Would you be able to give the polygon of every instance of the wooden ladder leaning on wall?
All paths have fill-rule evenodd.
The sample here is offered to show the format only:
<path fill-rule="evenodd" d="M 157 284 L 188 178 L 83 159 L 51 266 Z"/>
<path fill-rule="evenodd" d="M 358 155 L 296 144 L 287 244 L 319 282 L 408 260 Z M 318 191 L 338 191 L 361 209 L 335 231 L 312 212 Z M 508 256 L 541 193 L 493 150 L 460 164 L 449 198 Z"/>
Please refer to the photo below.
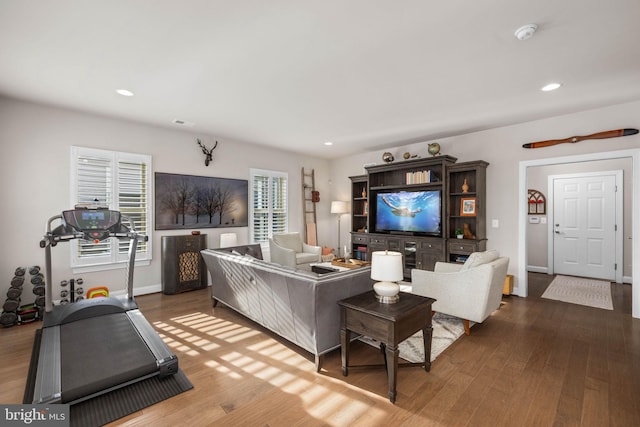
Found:
<path fill-rule="evenodd" d="M 304 241 L 308 244 L 313 245 L 317 245 L 316 212 L 316 203 L 319 199 L 318 194 L 315 189 L 315 178 L 314 169 L 309 173 L 306 172 L 304 166 L 301 172 L 303 213 L 305 228 L 305 237 Z"/>

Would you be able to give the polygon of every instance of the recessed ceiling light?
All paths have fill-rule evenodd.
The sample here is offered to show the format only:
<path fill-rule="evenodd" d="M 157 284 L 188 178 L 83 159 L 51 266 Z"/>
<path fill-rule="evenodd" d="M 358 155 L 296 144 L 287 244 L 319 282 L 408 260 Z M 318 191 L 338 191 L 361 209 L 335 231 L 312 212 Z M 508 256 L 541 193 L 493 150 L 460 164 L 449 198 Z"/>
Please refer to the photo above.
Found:
<path fill-rule="evenodd" d="M 553 82 L 555 83 L 550 83 L 542 87 L 541 90 L 546 92 L 555 90 L 561 87 L 561 84 L 559 83 Z"/>
<path fill-rule="evenodd" d="M 333 142 L 328 141 L 323 143 L 325 144 L 323 145 L 328 146 L 332 146 L 333 144 Z"/>
<path fill-rule="evenodd" d="M 124 96 L 130 97 L 134 95 L 133 92 L 130 91 L 125 89 L 117 89 L 116 92 L 121 95 Z"/>

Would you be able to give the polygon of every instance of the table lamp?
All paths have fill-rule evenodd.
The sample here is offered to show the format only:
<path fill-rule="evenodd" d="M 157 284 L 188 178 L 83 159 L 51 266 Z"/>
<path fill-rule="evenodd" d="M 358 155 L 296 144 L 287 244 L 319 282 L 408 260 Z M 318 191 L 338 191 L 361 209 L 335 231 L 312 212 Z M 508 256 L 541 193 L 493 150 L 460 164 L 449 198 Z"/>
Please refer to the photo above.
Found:
<path fill-rule="evenodd" d="M 373 286 L 378 301 L 382 303 L 395 303 L 399 301 L 399 294 L 400 288 L 397 282 L 403 280 L 403 269 L 402 254 L 398 252 L 386 251 L 376 251 L 372 253 L 371 266 L 371 278 L 376 281 Z"/>

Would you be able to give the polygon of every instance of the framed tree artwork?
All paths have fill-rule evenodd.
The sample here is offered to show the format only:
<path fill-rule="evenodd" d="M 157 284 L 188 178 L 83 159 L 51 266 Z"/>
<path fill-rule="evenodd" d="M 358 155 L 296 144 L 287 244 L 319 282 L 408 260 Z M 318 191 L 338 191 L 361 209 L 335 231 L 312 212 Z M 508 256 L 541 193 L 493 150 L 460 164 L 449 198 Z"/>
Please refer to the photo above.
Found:
<path fill-rule="evenodd" d="M 185 175 L 155 172 L 155 230 L 204 228 L 243 227 L 248 227 L 248 180 Z"/>

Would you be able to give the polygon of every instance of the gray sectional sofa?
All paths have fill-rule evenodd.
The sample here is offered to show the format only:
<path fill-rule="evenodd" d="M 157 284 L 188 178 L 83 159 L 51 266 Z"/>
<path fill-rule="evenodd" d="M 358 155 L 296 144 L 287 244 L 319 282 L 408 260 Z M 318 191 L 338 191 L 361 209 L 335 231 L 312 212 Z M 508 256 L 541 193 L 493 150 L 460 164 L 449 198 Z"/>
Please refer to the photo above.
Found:
<path fill-rule="evenodd" d="M 361 267 L 350 271 L 321 274 L 305 271 L 270 263 L 263 260 L 259 245 L 248 245 L 221 249 L 206 249 L 201 252 L 211 276 L 211 295 L 213 307 L 220 302 L 314 355 L 317 372 L 321 369 L 322 355 L 340 346 L 340 312 L 337 301 L 372 289 L 373 282 L 370 277 L 370 267 Z"/>

